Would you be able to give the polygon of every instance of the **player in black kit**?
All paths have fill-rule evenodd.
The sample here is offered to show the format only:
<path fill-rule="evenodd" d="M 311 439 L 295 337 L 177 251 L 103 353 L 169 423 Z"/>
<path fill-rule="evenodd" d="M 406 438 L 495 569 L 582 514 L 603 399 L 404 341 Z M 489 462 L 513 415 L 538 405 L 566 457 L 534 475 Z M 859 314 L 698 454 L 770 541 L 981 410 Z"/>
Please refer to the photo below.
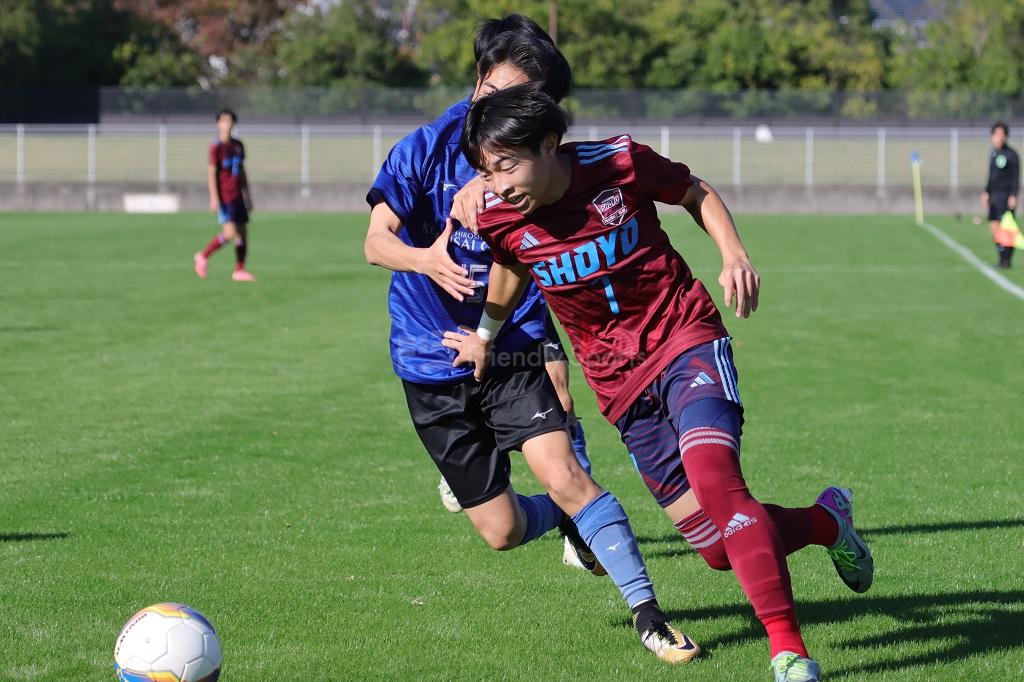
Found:
<path fill-rule="evenodd" d="M 997 238 L 1000 222 L 1006 211 L 1015 212 L 1020 181 L 1020 167 L 1018 153 L 1007 144 L 1009 132 L 1007 124 L 998 120 L 991 128 L 991 136 L 993 147 L 991 152 L 988 179 L 982 198 L 982 203 L 988 207 L 988 220 L 999 257 L 998 268 L 1003 269 L 1011 267 L 1014 246 L 1000 244 Z"/>

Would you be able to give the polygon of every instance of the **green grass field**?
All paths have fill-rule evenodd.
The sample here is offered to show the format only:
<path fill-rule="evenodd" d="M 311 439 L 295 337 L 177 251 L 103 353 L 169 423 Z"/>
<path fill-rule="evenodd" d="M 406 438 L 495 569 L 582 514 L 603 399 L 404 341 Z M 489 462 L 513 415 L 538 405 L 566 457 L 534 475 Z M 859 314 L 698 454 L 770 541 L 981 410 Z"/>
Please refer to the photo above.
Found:
<path fill-rule="evenodd" d="M 362 262 L 363 216 L 257 215 L 252 226 L 250 266 L 260 281 L 244 286 L 229 282 L 231 255 L 215 255 L 206 283 L 191 273 L 191 257 L 215 229 L 211 216 L 0 215 L 0 680 L 113 680 L 112 652 L 117 631 L 132 613 L 149 603 L 180 600 L 206 613 L 221 633 L 225 680 L 459 679 L 606 680 L 769 680 L 766 641 L 732 575 L 709 570 L 651 501 L 612 427 L 598 416 L 592 395 L 574 367 L 574 394 L 587 427 L 596 478 L 619 496 L 632 519 L 664 608 L 708 653 L 684 669 L 668 668 L 640 647 L 613 584 L 561 566 L 557 536 L 502 555 L 485 548 L 462 515 L 447 514 L 437 501 L 435 470 L 411 428 L 399 382 L 391 373 L 387 345 L 386 273 Z M 830 680 L 1010 680 L 1024 675 L 1024 493 L 1022 404 L 1024 303 L 1004 293 L 907 218 L 741 216 L 739 223 L 763 279 L 761 309 L 751 320 L 730 322 L 747 413 L 743 464 L 752 489 L 763 501 L 807 505 L 830 483 L 856 490 L 857 519 L 876 557 L 876 584 L 866 596 L 847 591 L 820 548 L 805 549 L 789 560 L 806 640 Z M 718 276 L 713 245 L 677 213 L 665 218 L 674 242 L 709 286 Z M 935 219 L 953 237 L 994 261 L 985 228 Z M 520 461 L 517 488 L 537 490 Z M 1024 257 L 1010 278 L 1024 285 Z"/>

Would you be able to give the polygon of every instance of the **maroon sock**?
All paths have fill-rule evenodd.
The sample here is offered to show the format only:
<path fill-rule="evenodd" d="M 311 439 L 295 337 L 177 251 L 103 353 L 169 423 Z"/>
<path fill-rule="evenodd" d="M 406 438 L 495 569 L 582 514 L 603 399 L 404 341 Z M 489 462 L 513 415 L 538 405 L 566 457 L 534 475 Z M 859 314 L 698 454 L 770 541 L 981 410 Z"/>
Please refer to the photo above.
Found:
<path fill-rule="evenodd" d="M 739 583 L 753 606 L 755 614 L 765 627 L 773 657 L 780 651 L 792 651 L 802 656 L 808 655 L 801 637 L 794 604 L 784 545 L 778 529 L 769 512 L 749 492 L 739 466 L 739 442 L 733 435 L 720 429 L 698 428 L 686 432 L 680 437 L 679 447 L 685 470 L 698 502 L 713 524 L 721 533 L 726 554 Z"/>
<path fill-rule="evenodd" d="M 675 523 L 675 526 L 694 550 L 698 552 L 710 567 L 716 570 L 730 570 L 731 566 L 722 541 L 722 534 L 707 516 L 703 509 L 699 510 Z"/>
<path fill-rule="evenodd" d="M 774 658 L 779 652 L 788 651 L 806 657 L 808 654 L 800 632 L 800 628 L 796 616 L 795 609 L 791 609 L 789 612 L 775 616 L 763 617 L 761 621 L 767 632 L 770 644 L 770 657 Z"/>
<path fill-rule="evenodd" d="M 236 239 L 235 243 L 236 261 L 236 271 L 245 269 L 244 268 L 247 250 L 247 243 L 242 239 Z"/>
<path fill-rule="evenodd" d="M 832 546 L 837 541 L 839 530 L 838 524 L 833 516 L 819 505 L 801 508 L 786 508 L 772 504 L 764 504 L 779 530 L 787 556 L 809 545 Z"/>
<path fill-rule="evenodd" d="M 208 258 L 223 245 L 226 241 L 222 234 L 217 234 L 202 251 L 203 258 Z"/>

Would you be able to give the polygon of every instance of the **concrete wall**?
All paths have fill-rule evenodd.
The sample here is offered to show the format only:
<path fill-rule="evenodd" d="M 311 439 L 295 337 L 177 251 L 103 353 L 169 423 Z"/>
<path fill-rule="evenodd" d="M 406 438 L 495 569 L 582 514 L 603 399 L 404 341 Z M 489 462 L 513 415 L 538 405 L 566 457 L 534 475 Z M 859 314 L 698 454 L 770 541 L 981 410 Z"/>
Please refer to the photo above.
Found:
<path fill-rule="evenodd" d="M 912 215 L 914 211 L 913 195 L 909 187 L 889 188 L 882 197 L 874 188 L 815 187 L 812 191 L 802 187 L 780 187 L 746 186 L 737 188 L 726 185 L 718 188 L 732 210 L 741 213 L 816 213 L 827 214 L 864 213 Z M 97 185 L 91 188 L 84 184 L 51 184 L 33 183 L 20 188 L 13 184 L 0 184 L 0 211 L 122 211 L 124 192 L 156 192 L 152 185 Z M 297 185 L 274 184 L 253 187 L 255 210 L 273 212 L 319 212 L 366 211 L 365 195 L 369 184 L 317 185 L 305 188 Z M 931 214 L 980 213 L 979 192 L 962 190 L 955 194 L 934 190 L 925 193 L 925 210 Z M 182 211 L 208 211 L 208 200 L 205 184 L 169 185 L 165 190 L 180 196 Z"/>

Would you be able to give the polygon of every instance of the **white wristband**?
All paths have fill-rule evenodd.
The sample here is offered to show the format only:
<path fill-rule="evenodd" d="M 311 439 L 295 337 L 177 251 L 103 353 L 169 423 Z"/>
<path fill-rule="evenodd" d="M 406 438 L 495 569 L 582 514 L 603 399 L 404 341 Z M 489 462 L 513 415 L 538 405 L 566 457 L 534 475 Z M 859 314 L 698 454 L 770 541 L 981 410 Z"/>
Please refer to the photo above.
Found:
<path fill-rule="evenodd" d="M 492 318 L 484 311 L 481 317 L 478 328 L 476 332 L 479 337 L 485 341 L 490 341 L 494 339 L 504 322 L 504 320 L 496 320 Z"/>

